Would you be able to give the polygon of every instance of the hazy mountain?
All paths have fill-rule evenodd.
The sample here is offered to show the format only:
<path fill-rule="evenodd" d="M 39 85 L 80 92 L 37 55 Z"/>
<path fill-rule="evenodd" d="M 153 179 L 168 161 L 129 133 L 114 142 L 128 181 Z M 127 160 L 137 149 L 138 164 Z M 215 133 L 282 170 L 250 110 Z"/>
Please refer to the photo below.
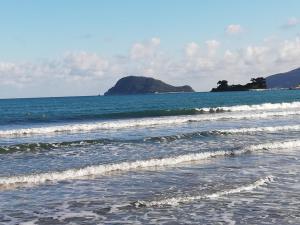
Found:
<path fill-rule="evenodd" d="M 277 74 L 266 77 L 267 84 L 267 88 L 290 88 L 298 86 L 300 83 L 300 68 L 298 68 L 294 70 L 288 72 L 282 73 Z"/>

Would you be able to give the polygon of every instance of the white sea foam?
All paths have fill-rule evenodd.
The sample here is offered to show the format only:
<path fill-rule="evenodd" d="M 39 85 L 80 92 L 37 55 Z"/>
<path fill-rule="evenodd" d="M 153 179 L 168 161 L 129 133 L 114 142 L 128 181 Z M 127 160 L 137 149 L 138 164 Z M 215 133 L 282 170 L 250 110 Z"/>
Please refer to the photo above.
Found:
<path fill-rule="evenodd" d="M 151 201 L 138 201 L 134 203 L 134 206 L 137 207 L 145 206 L 147 207 L 154 206 L 173 205 L 177 205 L 180 203 L 184 203 L 210 198 L 218 198 L 226 195 L 238 193 L 247 191 L 251 191 L 257 188 L 267 184 L 273 181 L 273 176 L 268 176 L 263 178 L 262 178 L 248 185 L 242 186 L 232 189 L 221 191 L 215 193 L 202 195 L 186 196 L 178 196 L 161 200 Z"/>
<path fill-rule="evenodd" d="M 252 145 L 247 148 L 250 151 L 264 150 L 273 149 L 291 149 L 295 148 L 300 147 L 300 140 L 292 140 L 294 141 L 278 142 L 273 142 L 264 144 Z"/>
<path fill-rule="evenodd" d="M 285 131 L 296 131 L 300 130 L 300 125 L 286 125 L 286 126 L 262 127 L 244 128 L 232 129 L 222 130 L 218 130 L 215 132 L 226 133 L 247 133 L 264 132 L 268 132 Z"/>
<path fill-rule="evenodd" d="M 246 134 L 260 132 L 267 132 L 290 131 L 300 131 L 300 125 L 285 125 L 287 126 L 263 127 L 238 128 L 236 129 L 226 129 L 206 131 L 202 131 L 187 133 L 176 134 L 176 135 L 149 137 L 143 139 L 143 141 L 150 142 L 154 141 L 163 142 L 168 142 L 177 140 L 182 139 L 187 139 L 202 136 L 212 135 L 216 136 L 220 135 L 241 134 Z M 14 145 L 0 146 L 0 153 L 6 153 L 22 151 L 27 151 L 40 150 L 44 149 L 49 150 L 59 148 L 92 145 L 100 143 L 110 143 L 115 140 L 103 139 L 98 139 L 94 140 L 86 140 L 70 142 L 52 143 L 25 143 Z"/>
<path fill-rule="evenodd" d="M 57 172 L 52 172 L 26 175 L 18 176 L 4 177 L 0 177 L 0 187 L 7 188 L 10 186 L 14 186 L 30 184 L 39 184 L 44 183 L 48 181 L 60 181 L 69 179 L 73 179 L 86 176 L 97 175 L 101 175 L 109 172 L 118 171 L 122 171 L 137 170 L 142 168 L 164 166 L 170 166 L 186 162 L 197 161 L 210 158 L 219 156 L 236 155 L 242 154 L 246 152 L 253 151 L 268 149 L 276 149 L 280 148 L 284 149 L 289 148 L 300 147 L 300 140 L 291 140 L 293 141 L 282 142 L 278 142 L 256 145 L 246 147 L 239 150 L 231 151 L 224 151 L 204 152 L 194 153 L 165 158 L 157 159 L 151 159 L 129 162 L 124 162 L 112 164 L 89 166 L 84 168 L 76 169 L 71 169 L 63 171 Z"/>
<path fill-rule="evenodd" d="M 271 112 L 251 113 L 247 114 L 243 113 L 235 114 L 223 114 L 183 116 L 160 117 L 156 118 L 133 119 L 123 120 L 118 120 L 102 122 L 90 123 L 70 124 L 54 126 L 39 127 L 4 130 L 0 130 L 0 137 L 17 136 L 23 135 L 42 134 L 48 134 L 62 132 L 87 132 L 95 130 L 108 129 L 118 129 L 136 127 L 143 127 L 179 124 L 191 122 L 210 121 L 226 119 L 252 119 L 273 117 L 282 116 L 300 115 L 300 111 L 283 111 L 281 112 Z"/>
<path fill-rule="evenodd" d="M 0 185 L 7 185 L 21 183 L 43 183 L 47 181 L 58 181 L 80 177 L 92 175 L 99 175 L 114 171 L 124 171 L 135 170 L 141 168 L 149 167 L 164 166 L 175 165 L 179 163 L 198 160 L 205 159 L 211 157 L 225 155 L 230 153 L 223 151 L 218 151 L 216 152 L 210 152 L 198 153 L 182 155 L 174 157 L 158 159 L 153 159 L 137 161 L 129 162 L 124 162 L 113 164 L 91 166 L 79 169 L 72 169 L 64 171 L 58 172 L 53 172 L 38 174 L 26 175 L 22 176 L 6 177 L 0 178 Z"/>
<path fill-rule="evenodd" d="M 209 135 L 216 135 L 237 134 L 245 134 L 259 132 L 267 132 L 288 131 L 299 131 L 300 129 L 300 125 L 287 125 L 285 126 L 265 127 L 254 127 L 246 128 L 228 129 L 216 130 L 206 131 L 202 131 L 189 133 L 185 133 L 167 136 L 150 137 L 144 138 L 144 141 L 161 141 L 163 142 L 168 141 L 172 141 L 180 139 L 191 138 L 196 136 Z"/>
<path fill-rule="evenodd" d="M 266 110 L 279 110 L 293 109 L 300 108 L 300 102 L 293 102 L 289 103 L 266 103 L 254 105 L 241 105 L 226 107 L 206 108 L 197 108 L 198 111 L 208 112 L 227 111 L 235 112 L 236 111 L 247 111 Z"/>

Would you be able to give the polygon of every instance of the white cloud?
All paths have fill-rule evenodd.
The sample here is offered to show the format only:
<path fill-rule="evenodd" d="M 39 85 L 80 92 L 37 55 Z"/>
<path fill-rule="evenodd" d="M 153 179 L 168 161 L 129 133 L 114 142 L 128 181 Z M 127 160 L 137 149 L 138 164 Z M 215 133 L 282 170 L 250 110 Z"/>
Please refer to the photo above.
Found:
<path fill-rule="evenodd" d="M 194 42 L 191 42 L 187 44 L 185 48 L 185 54 L 189 57 L 193 57 L 197 55 L 198 53 L 199 55 L 199 52 L 200 48 L 198 44 Z"/>
<path fill-rule="evenodd" d="M 265 59 L 265 57 L 267 54 L 268 48 L 264 46 L 249 46 L 245 48 L 244 60 L 246 64 L 255 64 L 264 63 Z"/>
<path fill-rule="evenodd" d="M 136 43 L 132 46 L 131 51 L 131 58 L 134 59 L 141 59 L 153 56 L 156 52 L 156 49 L 159 47 L 160 43 L 160 39 L 156 37 L 155 37 L 150 40 L 146 42 L 142 43 Z"/>
<path fill-rule="evenodd" d="M 241 33 L 244 32 L 244 29 L 241 25 L 237 24 L 231 24 L 229 25 L 228 25 L 226 29 L 226 33 L 230 35 L 236 35 Z"/>
<path fill-rule="evenodd" d="M 147 41 L 133 44 L 131 50 L 125 55 L 107 58 L 94 53 L 82 52 L 69 52 L 55 59 L 51 59 L 35 62 L 0 62 L 0 97 L 13 97 L 74 95 L 88 95 L 102 93 L 110 87 L 121 77 L 127 75 L 143 75 L 152 76 L 158 78 L 175 85 L 188 84 L 192 85 L 196 90 L 208 90 L 216 85 L 217 80 L 226 79 L 231 82 L 240 83 L 248 82 L 251 77 L 256 76 L 263 76 L 275 73 L 287 71 L 294 68 L 299 67 L 300 49 L 300 37 L 282 41 L 276 39 L 269 42 L 263 41 L 258 45 L 249 45 L 239 49 L 233 49 L 225 48 L 224 52 L 220 47 L 220 42 L 216 40 L 209 40 L 203 43 L 190 42 L 183 46 L 184 50 L 181 55 L 174 56 L 171 52 L 163 52 L 160 48 L 160 38 L 152 38 Z M 11 89 L 10 96 L 5 92 Z"/>
<path fill-rule="evenodd" d="M 237 63 L 239 59 L 239 58 L 237 53 L 227 49 L 224 54 L 224 62 L 227 64 L 233 63 Z"/>
<path fill-rule="evenodd" d="M 159 46 L 161 41 L 160 42 L 160 38 L 154 37 L 151 39 L 151 44 L 155 46 Z"/>
<path fill-rule="evenodd" d="M 296 26 L 300 24 L 300 20 L 299 19 L 295 17 L 292 17 L 288 19 L 282 26 L 282 28 L 291 28 Z"/>
<path fill-rule="evenodd" d="M 219 42 L 215 40 L 209 40 L 205 42 L 207 47 L 209 57 L 210 56 L 211 56 L 215 54 L 220 45 L 220 42 Z"/>
<path fill-rule="evenodd" d="M 77 95 L 81 92 L 89 94 L 93 94 L 87 88 L 85 91 L 84 87 L 90 87 L 97 83 L 100 87 L 100 82 L 105 74 L 105 79 L 109 79 L 108 75 L 110 74 L 110 68 L 108 60 L 101 57 L 93 53 L 81 52 L 73 53 L 67 53 L 59 58 L 46 60 L 33 63 L 34 62 L 24 62 L 20 63 L 12 62 L 0 62 L 0 97 L 7 96 L 7 93 L 1 91 L 8 89 L 13 90 L 15 89 L 15 93 L 21 92 L 23 96 L 11 96 L 14 97 L 26 97 L 34 95 L 37 96 L 47 96 L 51 95 L 55 96 L 64 95 Z M 78 94 L 74 90 L 77 87 Z"/>
<path fill-rule="evenodd" d="M 300 38 L 298 37 L 294 40 L 285 40 L 281 45 L 278 51 L 279 51 L 279 54 L 278 61 L 285 62 L 298 61 L 300 56 Z"/>
<path fill-rule="evenodd" d="M 81 52 L 77 53 L 67 53 L 61 60 L 61 68 L 64 68 L 64 72 L 66 75 L 79 76 L 101 76 L 109 66 L 109 61 L 101 57 L 94 53 Z"/>

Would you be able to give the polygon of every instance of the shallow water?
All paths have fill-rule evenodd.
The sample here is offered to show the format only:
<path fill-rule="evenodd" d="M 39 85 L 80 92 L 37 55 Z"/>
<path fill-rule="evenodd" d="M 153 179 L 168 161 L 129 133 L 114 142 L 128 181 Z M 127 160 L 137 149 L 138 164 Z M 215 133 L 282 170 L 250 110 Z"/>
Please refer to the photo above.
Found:
<path fill-rule="evenodd" d="M 0 224 L 300 224 L 300 137 L 300 91 L 265 91 L 261 92 L 201 93 L 97 97 L 52 98 L 0 100 Z"/>

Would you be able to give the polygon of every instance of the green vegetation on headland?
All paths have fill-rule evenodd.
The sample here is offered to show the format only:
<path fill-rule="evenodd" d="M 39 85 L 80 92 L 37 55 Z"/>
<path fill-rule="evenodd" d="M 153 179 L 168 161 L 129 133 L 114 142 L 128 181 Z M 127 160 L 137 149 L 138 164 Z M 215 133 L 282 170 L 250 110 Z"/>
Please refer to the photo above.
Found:
<path fill-rule="evenodd" d="M 253 78 L 251 79 L 251 83 L 248 83 L 244 85 L 239 84 L 237 85 L 228 85 L 228 81 L 226 80 L 222 80 L 217 83 L 218 84 L 217 88 L 214 88 L 210 91 L 213 92 L 217 92 L 236 91 L 248 91 L 254 89 L 266 89 L 267 87 L 266 83 L 266 79 L 262 77 L 257 77 L 259 78 Z"/>

